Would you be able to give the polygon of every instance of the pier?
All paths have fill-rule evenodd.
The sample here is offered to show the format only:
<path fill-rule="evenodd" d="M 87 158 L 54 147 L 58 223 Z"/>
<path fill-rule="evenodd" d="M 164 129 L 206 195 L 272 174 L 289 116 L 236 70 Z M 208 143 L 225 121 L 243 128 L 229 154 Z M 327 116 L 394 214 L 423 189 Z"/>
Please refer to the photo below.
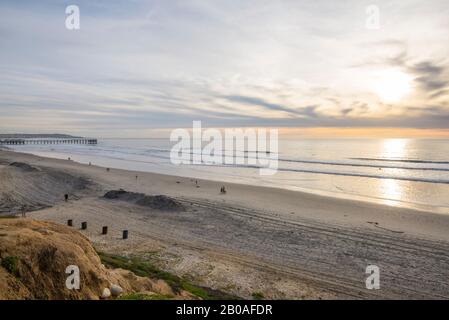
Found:
<path fill-rule="evenodd" d="M 34 145 L 55 144 L 53 145 L 60 144 L 72 144 L 93 145 L 97 145 L 97 139 L 85 138 L 71 138 L 69 139 L 0 139 L 0 145 Z"/>

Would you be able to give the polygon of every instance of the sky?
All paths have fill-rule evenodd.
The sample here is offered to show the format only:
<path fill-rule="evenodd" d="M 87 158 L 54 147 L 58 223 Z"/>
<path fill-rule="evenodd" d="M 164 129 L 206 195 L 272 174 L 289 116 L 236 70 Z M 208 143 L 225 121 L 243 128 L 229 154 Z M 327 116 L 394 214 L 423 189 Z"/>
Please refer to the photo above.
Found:
<path fill-rule="evenodd" d="M 449 134 L 449 0 L 406 1 L 362 0 L 331 1 L 199 0 L 16 1 L 2 0 L 0 4 L 0 133 L 23 132 L 27 133 L 54 132 L 107 137 L 144 137 L 160 129 L 191 127 L 194 120 L 201 120 L 204 127 L 279 127 L 286 131 L 335 133 L 347 129 L 355 134 L 370 132 L 409 131 L 418 135 Z M 66 29 L 67 5 L 77 5 L 80 10 L 80 30 Z M 373 20 L 372 4 L 378 9 L 378 20 Z"/>

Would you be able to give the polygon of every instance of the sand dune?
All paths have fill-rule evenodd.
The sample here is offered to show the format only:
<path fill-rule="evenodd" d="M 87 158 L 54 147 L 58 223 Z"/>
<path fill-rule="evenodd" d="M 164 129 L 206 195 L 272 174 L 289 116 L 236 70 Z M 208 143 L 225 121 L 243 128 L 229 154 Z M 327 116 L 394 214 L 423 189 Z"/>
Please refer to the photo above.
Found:
<path fill-rule="evenodd" d="M 157 210 L 168 211 L 183 211 L 186 209 L 179 202 L 169 197 L 162 195 L 146 195 L 141 193 L 129 192 L 125 190 L 122 189 L 118 190 L 112 190 L 106 193 L 104 196 L 105 199 L 123 201 L 145 207 Z"/>
<path fill-rule="evenodd" d="M 182 289 L 175 293 L 169 285 L 163 280 L 137 276 L 128 270 L 116 268 L 107 268 L 103 265 L 89 240 L 72 228 L 50 222 L 36 221 L 29 219 L 4 219 L 0 220 L 0 258 L 1 262 L 0 271 L 0 299 L 41 299 L 48 300 L 89 299 L 112 298 L 103 296 L 104 288 L 120 287 L 124 296 L 134 293 L 141 293 L 148 296 L 157 295 L 168 295 L 180 299 L 198 299 Z M 75 265 L 78 267 L 82 283 L 78 290 L 68 290 L 66 286 L 66 267 Z"/>
<path fill-rule="evenodd" d="M 86 190 L 90 184 L 87 179 L 79 176 L 74 176 L 68 173 L 47 168 L 43 170 L 22 162 L 13 162 L 9 164 L 0 165 L 0 214 L 14 214 L 21 211 L 22 206 L 26 206 L 28 211 L 32 211 L 51 206 L 59 202 L 64 200 L 64 194 L 68 194 L 72 197 L 78 198 L 78 193 Z"/>

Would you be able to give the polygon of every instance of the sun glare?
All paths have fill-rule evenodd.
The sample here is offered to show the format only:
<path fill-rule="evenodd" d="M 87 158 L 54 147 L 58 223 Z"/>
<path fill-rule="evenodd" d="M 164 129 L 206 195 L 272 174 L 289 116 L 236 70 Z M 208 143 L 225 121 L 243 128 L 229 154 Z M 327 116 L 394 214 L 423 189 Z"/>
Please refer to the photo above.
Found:
<path fill-rule="evenodd" d="M 405 96 L 410 93 L 411 89 L 411 77 L 403 72 L 396 70 L 388 70 L 379 74 L 378 78 L 377 76 L 373 86 L 373 90 L 379 97 L 383 102 L 388 103 L 395 103 L 400 101 Z"/>

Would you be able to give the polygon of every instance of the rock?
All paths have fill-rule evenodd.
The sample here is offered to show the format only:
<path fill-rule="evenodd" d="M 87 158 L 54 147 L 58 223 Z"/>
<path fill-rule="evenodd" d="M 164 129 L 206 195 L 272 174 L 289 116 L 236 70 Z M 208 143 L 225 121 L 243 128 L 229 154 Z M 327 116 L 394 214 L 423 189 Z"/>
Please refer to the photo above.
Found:
<path fill-rule="evenodd" d="M 110 292 L 109 288 L 104 288 L 101 296 L 102 299 L 106 299 L 110 297 L 111 295 L 111 290 Z"/>
<path fill-rule="evenodd" d="M 123 289 L 120 286 L 116 285 L 112 284 L 114 285 L 111 285 L 110 291 L 113 296 L 116 297 L 123 293 Z"/>

